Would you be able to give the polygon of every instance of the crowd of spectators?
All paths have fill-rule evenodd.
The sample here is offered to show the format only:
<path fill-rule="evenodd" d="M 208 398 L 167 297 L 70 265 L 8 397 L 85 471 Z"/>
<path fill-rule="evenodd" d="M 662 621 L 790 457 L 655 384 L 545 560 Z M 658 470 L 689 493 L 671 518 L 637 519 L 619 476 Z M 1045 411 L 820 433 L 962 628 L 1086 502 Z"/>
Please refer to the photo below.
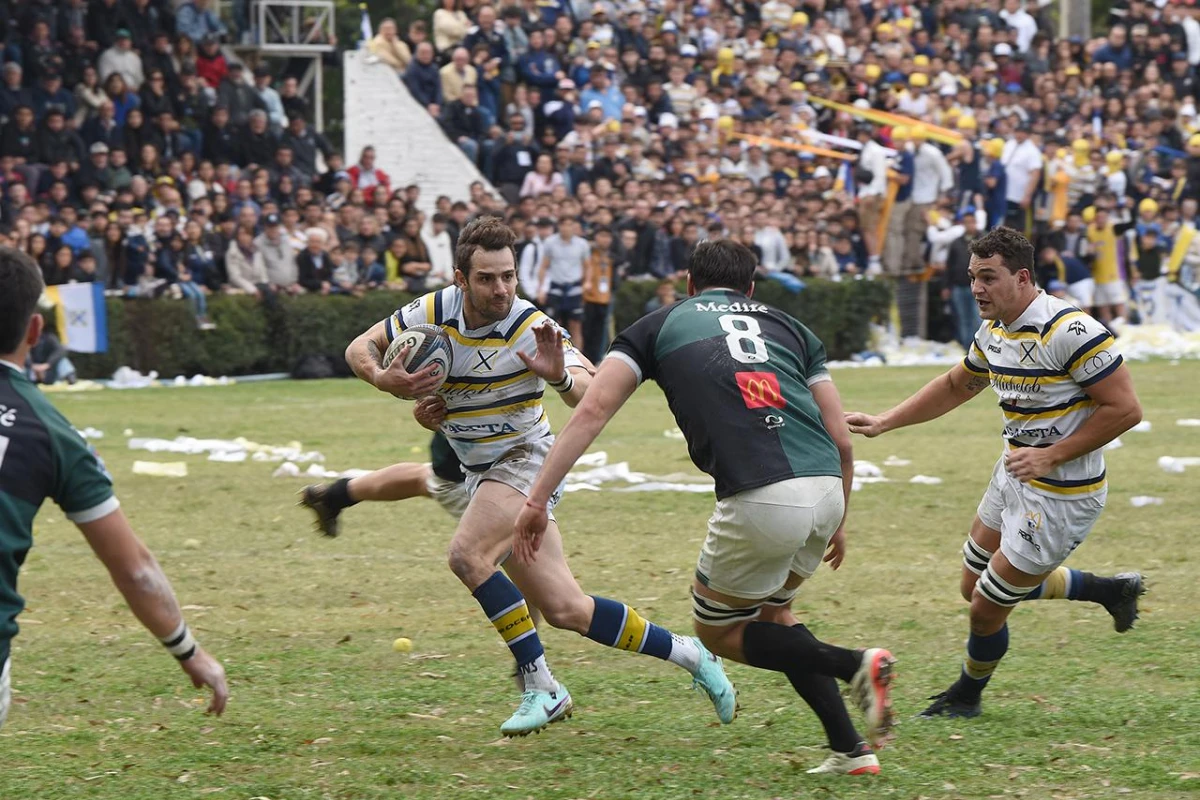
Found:
<path fill-rule="evenodd" d="M 502 213 L 521 234 L 521 290 L 561 318 L 592 353 L 602 343 L 611 297 L 621 280 L 658 280 L 666 299 L 698 240 L 731 236 L 755 250 L 763 277 L 798 292 L 813 277 L 842 280 L 885 275 L 929 300 L 929 315 L 951 308 L 942 334 L 964 340 L 976 318 L 965 273 L 967 243 L 985 227 L 1007 222 L 1035 238 L 1042 283 L 1109 318 L 1125 314 L 1129 280 L 1161 274 L 1183 281 L 1200 254 L 1191 237 L 1200 195 L 1200 121 L 1197 114 L 1200 25 L 1186 6 L 1130 0 L 1104 38 L 1058 38 L 1049 3 L 1014 1 L 703 0 L 694 6 L 674 0 L 502 0 L 444 0 L 429 20 L 380 20 L 366 50 L 390 67 L 500 194 L 475 183 L 468 199 L 436 198 L 436 213 L 422 214 L 419 186 L 393 186 L 368 147 L 349 166 L 314 126 L 294 72 L 228 61 L 220 45 L 232 36 L 210 0 L 12 0 L 0 4 L 6 35 L 0 71 L 0 234 L 40 262 L 48 284 L 98 280 L 115 294 L 185 298 L 207 328 L 206 298 L 213 292 L 244 292 L 271 304 L 280 293 L 358 294 L 380 286 L 421 291 L 450 282 L 456 233 L 475 214 Z"/>

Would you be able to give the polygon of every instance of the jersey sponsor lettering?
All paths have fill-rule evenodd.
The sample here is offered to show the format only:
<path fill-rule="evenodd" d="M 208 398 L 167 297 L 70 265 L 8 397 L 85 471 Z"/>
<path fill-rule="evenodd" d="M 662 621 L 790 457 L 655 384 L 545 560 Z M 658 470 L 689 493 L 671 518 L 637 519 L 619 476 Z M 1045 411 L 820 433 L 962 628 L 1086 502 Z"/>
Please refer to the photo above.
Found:
<path fill-rule="evenodd" d="M 696 311 L 709 312 L 732 313 L 765 313 L 770 307 L 760 303 L 746 302 L 720 303 L 714 302 L 695 302 Z"/>
<path fill-rule="evenodd" d="M 739 372 L 735 374 L 735 379 L 746 407 L 750 409 L 755 409 L 768 407 L 780 409 L 784 408 L 786 404 L 777 376 L 771 372 Z"/>

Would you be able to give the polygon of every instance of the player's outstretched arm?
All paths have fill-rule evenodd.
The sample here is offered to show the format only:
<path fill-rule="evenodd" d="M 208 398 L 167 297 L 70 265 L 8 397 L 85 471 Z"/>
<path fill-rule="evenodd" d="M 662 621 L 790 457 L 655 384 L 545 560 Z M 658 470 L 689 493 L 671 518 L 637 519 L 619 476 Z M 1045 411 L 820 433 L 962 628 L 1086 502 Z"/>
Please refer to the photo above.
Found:
<path fill-rule="evenodd" d="M 610 419 L 637 389 L 638 378 L 627 365 L 614 359 L 604 361 L 591 382 L 590 388 L 555 441 L 538 475 L 537 479 L 515 524 L 513 552 L 519 563 L 533 562 L 548 523 L 547 506 L 551 496 L 577 461 L 594 441 Z"/>
<path fill-rule="evenodd" d="M 77 525 L 99 560 L 106 566 L 115 585 L 124 597 L 134 614 L 145 627 L 168 647 L 197 688 L 207 685 L 214 692 L 208 711 L 220 715 L 224 709 L 229 695 L 223 668 L 219 662 L 199 646 L 188 630 L 169 582 L 153 555 L 136 535 L 122 511 L 117 509 L 103 518 Z"/>
<path fill-rule="evenodd" d="M 879 415 L 870 415 L 859 412 L 846 412 L 845 421 L 851 432 L 871 438 L 895 429 L 931 421 L 947 413 L 973 398 L 989 385 L 988 379 L 971 373 L 961 364 L 957 364 L 945 373 L 932 380 L 916 393 L 892 409 Z"/>
<path fill-rule="evenodd" d="M 853 481 L 853 448 L 849 431 L 843 420 L 844 414 L 840 396 L 832 380 L 823 380 L 812 385 L 810 389 L 821 413 L 822 421 L 838 449 L 843 483 L 844 507 L 843 518 L 835 534 L 831 537 L 826 555 L 824 559 L 835 570 L 839 568 L 845 556 L 845 523 L 847 516 Z"/>
<path fill-rule="evenodd" d="M 1077 430 L 1048 448 L 1020 448 L 1005 455 L 1005 467 L 1014 477 L 1023 482 L 1040 478 L 1059 466 L 1099 449 L 1141 421 L 1142 411 L 1128 367 L 1122 363 L 1112 374 L 1083 389 L 1096 405 L 1095 413 Z"/>
<path fill-rule="evenodd" d="M 399 352 L 387 369 L 382 366 L 383 355 L 389 346 L 386 323 L 381 321 L 353 340 L 346 350 L 345 359 L 356 376 L 380 390 L 403 399 L 411 399 L 429 394 L 437 388 L 436 365 L 430 364 L 418 372 L 409 373 L 403 365 L 408 350 L 407 346 Z"/>

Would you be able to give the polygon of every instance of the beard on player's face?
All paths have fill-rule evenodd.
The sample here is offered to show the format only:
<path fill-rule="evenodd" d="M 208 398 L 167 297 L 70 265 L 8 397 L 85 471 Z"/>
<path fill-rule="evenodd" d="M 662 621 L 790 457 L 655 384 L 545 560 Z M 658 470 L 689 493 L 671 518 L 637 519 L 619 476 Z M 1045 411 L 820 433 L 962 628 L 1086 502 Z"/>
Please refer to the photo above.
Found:
<path fill-rule="evenodd" d="M 456 282 L 463 291 L 472 312 L 487 323 L 497 322 L 506 318 L 511 311 L 515 298 L 515 276 L 510 259 L 508 263 L 473 268 L 468 276 L 459 271 L 456 274 Z"/>

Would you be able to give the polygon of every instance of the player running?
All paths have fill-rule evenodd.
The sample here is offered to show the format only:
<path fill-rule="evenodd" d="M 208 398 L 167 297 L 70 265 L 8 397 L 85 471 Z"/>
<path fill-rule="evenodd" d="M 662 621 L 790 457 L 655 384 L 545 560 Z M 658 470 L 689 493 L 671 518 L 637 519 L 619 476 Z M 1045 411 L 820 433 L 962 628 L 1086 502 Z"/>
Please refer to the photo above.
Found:
<path fill-rule="evenodd" d="M 791 604 L 799 587 L 825 559 L 836 570 L 844 558 L 844 522 L 853 469 L 852 450 L 839 396 L 825 367 L 825 348 L 807 328 L 781 311 L 751 299 L 756 261 L 750 250 L 729 240 L 698 244 L 689 262 L 688 299 L 645 316 L 618 336 L 583 399 L 550 452 L 517 522 L 514 549 L 518 562 L 540 564 L 546 553 L 555 558 L 561 544 L 548 516 L 558 484 L 643 380 L 654 379 L 662 388 L 696 465 L 715 479 L 717 503 L 697 565 L 693 590 L 693 614 L 699 639 L 714 653 L 758 668 L 782 672 L 823 723 L 833 753 L 811 773 L 878 774 L 878 758 L 852 725 L 835 679 L 846 681 L 867 719 L 867 738 L 877 747 L 885 741 L 893 721 L 889 693 L 894 661 L 886 649 L 855 651 L 821 642 L 792 615 Z"/>
<path fill-rule="evenodd" d="M 710 696 L 723 723 L 733 721 L 737 699 L 719 661 L 696 640 L 677 636 L 649 622 L 624 603 L 583 594 L 567 566 L 556 524 L 550 527 L 547 558 L 537 565 L 506 564 L 512 580 L 499 570 L 511 550 L 513 524 L 553 439 L 541 401 L 547 384 L 571 407 L 579 402 L 593 376 L 575 349 L 563 341 L 561 330 L 529 302 L 516 297 L 515 233 L 498 219 L 484 217 L 464 228 L 456 249 L 455 285 L 413 301 L 357 338 L 347 350 L 347 361 L 358 376 L 378 389 L 403 398 L 422 397 L 437 388 L 431 366 L 409 373 L 403 366 L 403 351 L 385 371 L 381 357 L 397 333 L 415 324 L 439 324 L 453 340 L 453 366 L 439 393 L 445 402 L 435 419 L 463 463 L 470 502 L 449 547 L 449 566 L 471 592 L 512 652 L 525 684 L 521 705 L 500 729 L 507 736 L 525 735 L 572 714 L 571 694 L 552 676 L 525 599 L 527 595 L 554 627 L 573 630 L 604 645 L 651 655 L 684 667 Z"/>
<path fill-rule="evenodd" d="M 220 715 L 229 696 L 223 666 L 200 647 L 186 625 L 167 578 L 152 555 L 130 527 L 113 492 L 111 478 L 89 445 L 25 375 L 24 368 L 29 351 L 41 335 L 45 321 L 35 310 L 44 288 L 40 270 L 28 256 L 8 247 L 0 248 L 0 727 L 5 721 L 11 700 L 10 643 L 19 630 L 16 620 L 25 603 L 17 589 L 17 576 L 33 543 L 32 521 L 45 499 L 51 498 L 77 526 L 140 622 L 164 644 L 197 688 L 206 684 L 214 691 L 209 711 Z"/>
<path fill-rule="evenodd" d="M 981 712 L 981 694 L 1008 648 L 1007 617 L 1021 600 L 1064 599 L 1100 603 L 1112 614 L 1118 633 L 1129 629 L 1137 618 L 1137 602 L 1144 589 L 1141 575 L 1127 572 L 1108 579 L 1060 566 L 1089 533 L 1104 506 L 1107 490 L 1102 447 L 1141 421 L 1141 410 L 1128 368 L 1113 347 L 1114 338 L 1100 322 L 1066 302 L 1039 290 L 1033 282 L 1034 253 L 1031 243 L 1014 229 L 998 227 L 971 243 L 968 273 L 983 322 L 964 361 L 894 408 L 878 416 L 849 412 L 845 418 L 852 432 L 870 436 L 935 419 L 970 400 L 990 384 L 998 396 L 1004 419 L 1005 452 L 996 465 L 963 549 L 962 595 L 970 604 L 970 632 L 960 678 L 920 716 L 975 717 Z"/>

